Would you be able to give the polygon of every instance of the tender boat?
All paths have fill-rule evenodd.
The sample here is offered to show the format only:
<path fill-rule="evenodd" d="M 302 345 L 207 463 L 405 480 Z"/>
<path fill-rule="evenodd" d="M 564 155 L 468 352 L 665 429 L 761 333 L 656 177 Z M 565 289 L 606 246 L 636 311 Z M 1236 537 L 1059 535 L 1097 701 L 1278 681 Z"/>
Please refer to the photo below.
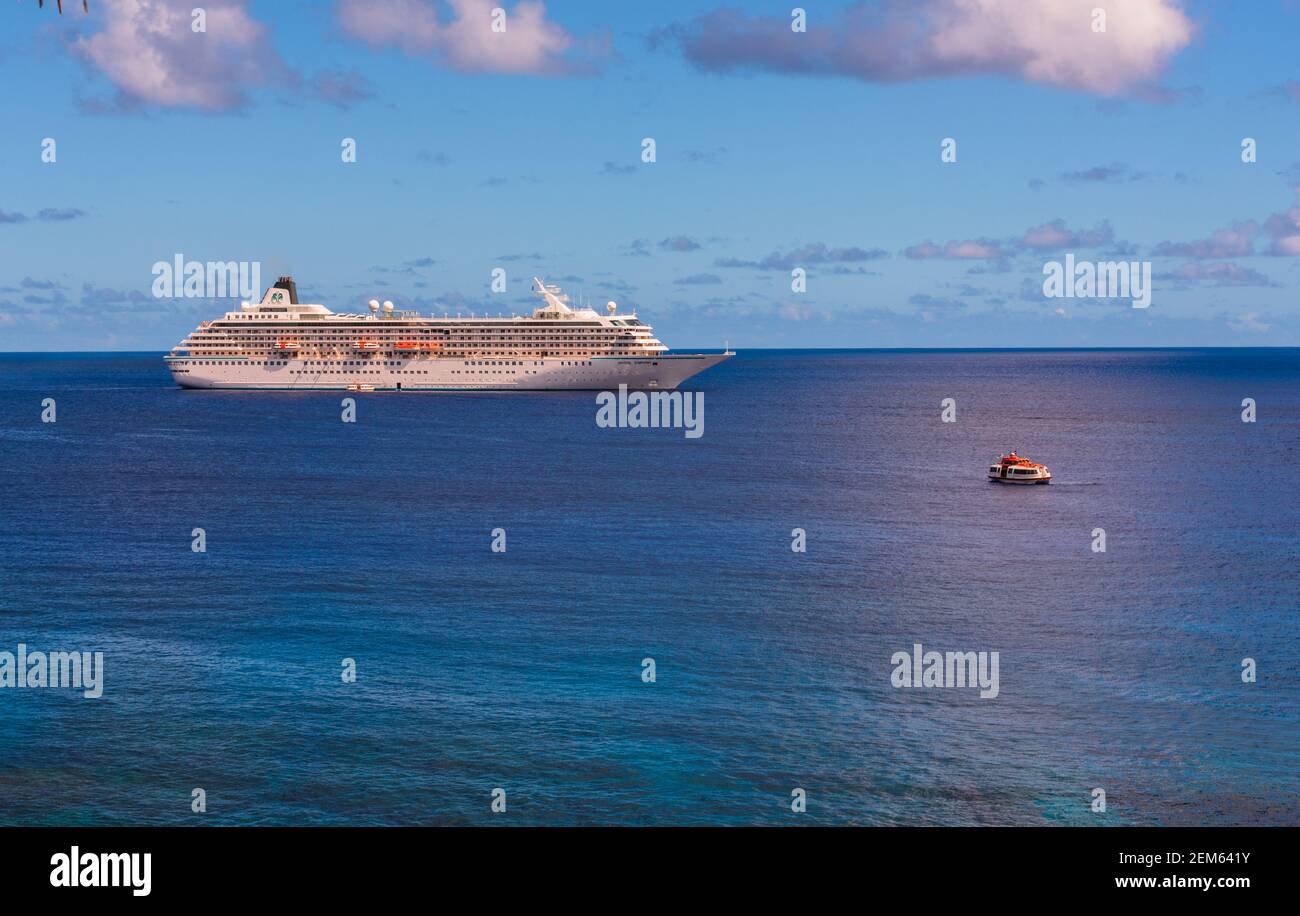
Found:
<path fill-rule="evenodd" d="M 374 385 L 370 384 L 352 383 L 347 385 L 347 391 L 368 392 L 372 392 L 376 390 Z"/>
<path fill-rule="evenodd" d="M 998 462 L 989 467 L 988 478 L 996 482 L 1018 484 L 1048 484 L 1052 476 L 1047 466 L 1029 460 L 1013 451 L 1009 454 L 1001 457 Z"/>

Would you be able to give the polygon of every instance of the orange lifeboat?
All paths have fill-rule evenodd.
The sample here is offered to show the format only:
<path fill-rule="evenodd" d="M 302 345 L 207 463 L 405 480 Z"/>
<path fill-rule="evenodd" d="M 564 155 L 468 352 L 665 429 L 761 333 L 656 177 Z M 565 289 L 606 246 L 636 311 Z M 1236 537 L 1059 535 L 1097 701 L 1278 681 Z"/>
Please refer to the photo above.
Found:
<path fill-rule="evenodd" d="M 1031 461 L 1013 451 L 1008 454 L 1000 457 L 997 462 L 989 467 L 988 478 L 993 481 L 1017 484 L 1045 484 L 1050 482 L 1052 476 L 1047 466 Z"/>

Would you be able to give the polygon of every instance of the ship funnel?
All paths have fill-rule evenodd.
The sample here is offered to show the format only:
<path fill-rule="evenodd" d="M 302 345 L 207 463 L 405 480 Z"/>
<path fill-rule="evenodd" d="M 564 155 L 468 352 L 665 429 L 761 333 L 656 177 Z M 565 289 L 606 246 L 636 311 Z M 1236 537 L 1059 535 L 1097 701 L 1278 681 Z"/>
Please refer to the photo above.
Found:
<path fill-rule="evenodd" d="M 264 306 L 283 306 L 300 304 L 295 283 L 291 276 L 281 276 L 274 285 L 268 288 L 261 303 Z"/>
<path fill-rule="evenodd" d="M 299 304 L 299 300 L 295 282 L 291 276 L 280 276 L 275 286 L 286 291 L 289 295 L 289 304 Z"/>

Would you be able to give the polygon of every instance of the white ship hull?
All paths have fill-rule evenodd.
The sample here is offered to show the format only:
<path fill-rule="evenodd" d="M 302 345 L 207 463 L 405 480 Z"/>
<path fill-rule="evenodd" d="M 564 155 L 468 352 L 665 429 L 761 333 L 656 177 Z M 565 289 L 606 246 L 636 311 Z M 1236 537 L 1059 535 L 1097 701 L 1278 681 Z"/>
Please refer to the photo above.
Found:
<path fill-rule="evenodd" d="M 376 359 L 356 368 L 343 362 L 293 359 L 268 361 L 233 357 L 213 359 L 168 356 L 168 366 L 176 382 L 182 387 L 204 389 L 348 390 L 349 386 L 372 386 L 377 391 L 562 390 L 614 390 L 625 384 L 631 389 L 675 389 L 692 376 L 730 357 L 730 353 L 709 354 L 657 355 L 650 357 L 590 357 L 586 359 L 542 359 L 468 360 L 449 358 Z"/>

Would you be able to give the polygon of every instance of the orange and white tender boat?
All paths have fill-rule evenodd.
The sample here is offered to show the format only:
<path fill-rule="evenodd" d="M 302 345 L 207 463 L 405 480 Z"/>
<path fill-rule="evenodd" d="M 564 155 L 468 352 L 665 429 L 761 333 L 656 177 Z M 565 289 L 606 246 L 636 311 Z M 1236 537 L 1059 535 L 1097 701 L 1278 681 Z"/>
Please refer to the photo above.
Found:
<path fill-rule="evenodd" d="M 1001 457 L 998 462 L 989 467 L 988 477 L 991 481 L 1015 484 L 1048 484 L 1052 476 L 1047 466 L 1028 460 L 1013 451 L 1009 454 Z"/>

